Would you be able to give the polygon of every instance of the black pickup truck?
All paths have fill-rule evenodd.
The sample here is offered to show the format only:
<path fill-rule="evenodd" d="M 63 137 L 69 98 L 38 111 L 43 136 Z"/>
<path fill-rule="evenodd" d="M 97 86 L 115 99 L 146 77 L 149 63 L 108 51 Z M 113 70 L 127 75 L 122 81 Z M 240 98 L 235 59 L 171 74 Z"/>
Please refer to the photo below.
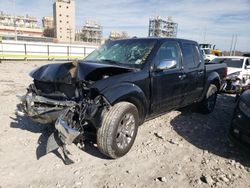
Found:
<path fill-rule="evenodd" d="M 135 38 L 122 40 L 109 41 L 80 62 L 70 62 L 50 64 L 41 67 L 31 72 L 30 76 L 34 79 L 34 83 L 29 86 L 27 94 L 22 99 L 24 112 L 35 121 L 46 124 L 54 124 L 55 128 L 53 136 L 59 146 L 66 146 L 64 144 L 83 143 L 88 136 L 87 135 L 94 133 L 99 150 L 108 157 L 113 158 L 117 158 L 126 154 L 130 149 L 134 143 L 138 128 L 144 121 L 152 118 L 169 111 L 187 106 L 195 103 L 201 113 L 209 113 L 213 111 L 216 102 L 217 94 L 220 90 L 224 79 L 227 73 L 227 69 L 225 64 L 209 64 L 205 65 L 197 42 L 188 40 L 168 38 Z M 49 152 L 57 147 L 52 146 L 47 148 Z"/>

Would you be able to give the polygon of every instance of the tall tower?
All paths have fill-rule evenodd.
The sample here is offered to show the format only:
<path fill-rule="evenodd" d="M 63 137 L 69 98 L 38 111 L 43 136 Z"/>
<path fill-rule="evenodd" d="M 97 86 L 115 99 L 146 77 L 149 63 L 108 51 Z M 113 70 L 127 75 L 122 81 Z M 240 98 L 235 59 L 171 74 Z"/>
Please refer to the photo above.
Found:
<path fill-rule="evenodd" d="M 178 24 L 174 22 L 173 21 L 171 17 L 168 17 L 167 20 L 163 19 L 159 17 L 155 17 L 157 18 L 150 18 L 149 23 L 149 32 L 148 36 L 151 37 L 177 37 Z"/>
<path fill-rule="evenodd" d="M 56 0 L 53 6 L 54 19 L 55 31 L 55 37 L 61 42 L 71 42 L 75 40 L 75 1 L 71 0 Z"/>

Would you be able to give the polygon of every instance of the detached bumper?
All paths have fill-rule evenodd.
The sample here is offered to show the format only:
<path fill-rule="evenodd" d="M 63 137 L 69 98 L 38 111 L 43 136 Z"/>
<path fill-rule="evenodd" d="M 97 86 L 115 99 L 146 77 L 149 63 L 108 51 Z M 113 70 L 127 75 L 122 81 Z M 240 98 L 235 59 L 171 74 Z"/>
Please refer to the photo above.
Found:
<path fill-rule="evenodd" d="M 65 115 L 61 115 L 57 120 L 55 124 L 55 128 L 57 129 L 58 133 L 58 135 L 61 140 L 64 144 L 68 144 L 68 145 L 72 144 L 75 139 L 81 134 L 81 132 L 75 129 L 71 128 L 67 121 L 65 117 Z M 66 113 L 68 113 L 67 111 Z"/>
<path fill-rule="evenodd" d="M 34 121 L 37 122 L 44 124 L 52 123 L 56 122 L 56 121 L 61 114 L 67 109 L 77 104 L 73 101 L 59 101 L 51 99 L 50 99 L 30 93 L 27 94 L 21 98 L 22 104 L 22 111 Z"/>

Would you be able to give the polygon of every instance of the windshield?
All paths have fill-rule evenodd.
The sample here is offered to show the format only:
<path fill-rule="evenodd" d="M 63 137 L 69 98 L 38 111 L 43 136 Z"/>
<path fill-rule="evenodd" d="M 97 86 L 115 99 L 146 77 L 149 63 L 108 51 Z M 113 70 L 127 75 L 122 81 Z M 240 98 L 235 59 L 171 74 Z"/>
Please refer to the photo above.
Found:
<path fill-rule="evenodd" d="M 153 48 L 156 42 L 155 40 L 135 39 L 127 39 L 129 40 L 124 40 L 110 41 L 103 45 L 98 49 L 93 52 L 83 60 L 87 61 L 92 61 L 105 62 L 117 64 L 136 65 L 143 64 Z"/>
<path fill-rule="evenodd" d="M 216 58 L 211 61 L 209 62 L 212 63 L 226 63 L 228 67 L 237 68 L 242 68 L 243 64 L 243 59 L 237 58 Z"/>
<path fill-rule="evenodd" d="M 207 55 L 212 54 L 210 49 L 203 49 L 205 54 Z"/>

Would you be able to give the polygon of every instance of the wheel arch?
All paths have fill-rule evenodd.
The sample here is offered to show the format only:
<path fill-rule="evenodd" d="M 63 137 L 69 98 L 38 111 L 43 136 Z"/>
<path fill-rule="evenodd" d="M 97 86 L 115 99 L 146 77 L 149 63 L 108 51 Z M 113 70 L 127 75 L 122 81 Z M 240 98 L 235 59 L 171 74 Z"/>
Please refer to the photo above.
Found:
<path fill-rule="evenodd" d="M 148 110 L 148 103 L 146 97 L 144 93 L 137 85 L 129 83 L 121 83 L 123 84 L 116 85 L 109 88 L 107 88 L 101 93 L 109 102 L 112 106 L 117 103 L 122 101 L 129 102 L 135 105 L 137 108 L 139 115 L 139 122 L 141 125 L 144 121 Z"/>
<path fill-rule="evenodd" d="M 208 91 L 210 85 L 212 84 L 216 86 L 218 91 L 218 93 L 221 89 L 221 80 L 219 74 L 216 72 L 212 72 L 212 74 L 211 72 L 207 78 L 207 81 L 205 85 L 203 94 L 201 100 L 205 97 Z"/>

